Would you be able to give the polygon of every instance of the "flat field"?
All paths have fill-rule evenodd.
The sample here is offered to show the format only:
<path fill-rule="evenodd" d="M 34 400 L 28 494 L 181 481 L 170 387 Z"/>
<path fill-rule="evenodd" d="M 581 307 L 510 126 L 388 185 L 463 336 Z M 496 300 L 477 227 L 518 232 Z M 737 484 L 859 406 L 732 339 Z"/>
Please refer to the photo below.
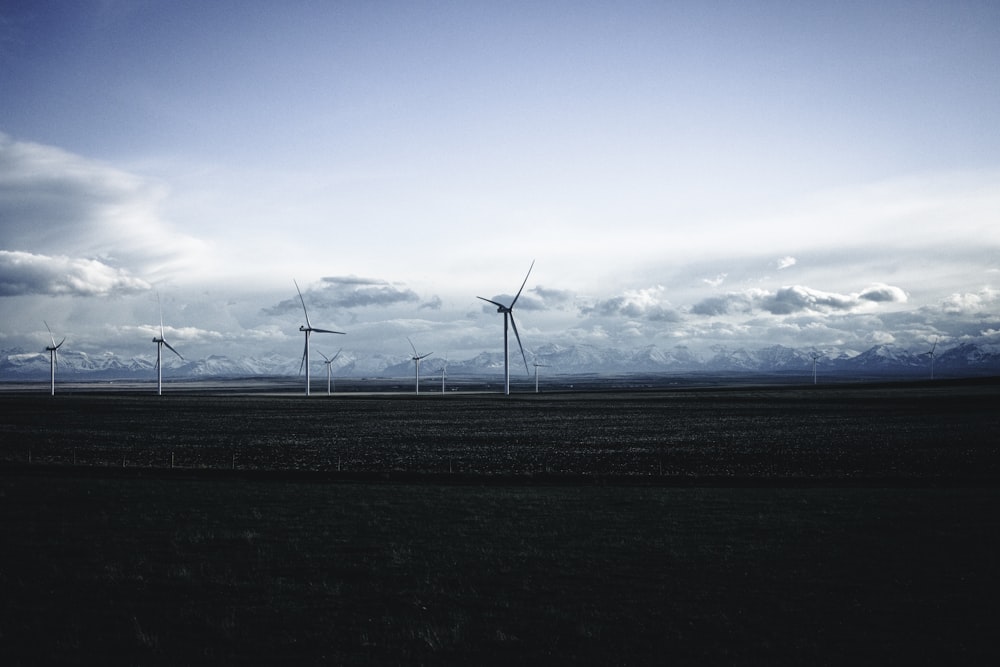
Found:
<path fill-rule="evenodd" d="M 181 468 L 382 473 L 454 474 L 515 476 L 538 475 L 698 478 L 814 478 L 859 479 L 925 477 L 1000 476 L 1000 383 L 993 381 L 923 385 L 833 386 L 530 394 L 448 394 L 318 395 L 193 392 L 170 394 L 92 392 L 55 395 L 0 392 L 0 461 L 152 468 Z"/>
<path fill-rule="evenodd" d="M 997 663 L 1000 581 L 995 564 L 1000 521 L 998 385 L 981 382 L 916 386 L 753 389 L 500 396 L 285 396 L 188 393 L 163 396 L 85 392 L 54 397 L 0 392 L 0 555 L 0 652 L 6 664 L 616 664 Z"/>

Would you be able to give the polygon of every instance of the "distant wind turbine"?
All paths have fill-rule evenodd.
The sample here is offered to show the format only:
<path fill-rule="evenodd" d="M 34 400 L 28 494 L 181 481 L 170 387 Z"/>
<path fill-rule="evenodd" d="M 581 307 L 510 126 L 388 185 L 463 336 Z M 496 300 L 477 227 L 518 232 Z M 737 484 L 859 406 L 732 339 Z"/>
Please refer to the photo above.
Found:
<path fill-rule="evenodd" d="M 53 334 L 47 323 L 48 322 L 43 321 L 50 336 L 51 345 L 46 347 L 46 351 L 48 351 L 50 356 L 50 373 L 51 395 L 55 395 L 55 370 L 58 362 L 57 359 L 57 351 L 65 341 L 65 337 L 57 344 L 55 343 Z"/>
<path fill-rule="evenodd" d="M 331 393 L 332 381 L 332 364 L 336 359 L 339 355 L 342 350 L 342 347 L 332 358 L 328 358 L 321 352 L 318 353 L 324 358 L 324 363 L 327 367 L 328 385 L 328 395 L 332 394 Z"/>
<path fill-rule="evenodd" d="M 509 354 L 508 331 L 508 322 L 513 329 L 524 361 L 526 372 L 528 372 L 528 367 L 525 354 L 519 336 L 513 314 L 513 309 L 525 285 L 533 267 L 534 261 L 532 263 L 521 287 L 511 302 L 509 306 L 500 303 L 483 297 L 476 297 L 480 299 L 497 306 L 497 312 L 504 314 L 504 372 L 505 378 L 504 391 L 505 395 L 509 395 L 510 389 Z"/>
<path fill-rule="evenodd" d="M 303 308 L 306 324 L 301 326 L 299 330 L 304 333 L 305 340 L 303 357 L 300 363 L 299 373 L 301 374 L 304 365 L 306 374 L 305 391 L 306 396 L 310 396 L 310 365 L 309 361 L 310 345 L 310 336 L 312 332 L 339 334 L 344 334 L 344 332 L 313 328 L 310 323 L 303 296 L 296 281 L 293 279 L 301 303 Z"/>
<path fill-rule="evenodd" d="M 441 377 L 441 389 L 443 395 L 445 392 L 445 381 L 447 374 L 448 356 L 446 353 L 444 360 L 444 364 L 442 368 Z"/>
<path fill-rule="evenodd" d="M 543 367 L 548 367 L 548 365 L 538 363 L 537 356 L 533 362 L 533 365 L 535 369 L 535 393 L 539 393 L 539 377 L 538 368 Z"/>
<path fill-rule="evenodd" d="M 413 355 L 411 358 L 415 365 L 415 393 L 419 394 L 419 366 L 421 360 L 433 354 L 432 352 L 420 355 L 417 351 L 411 340 L 407 336 L 407 339 L 413 350 Z"/>
<path fill-rule="evenodd" d="M 924 354 L 930 357 L 930 379 L 933 380 L 934 378 L 935 351 L 938 340 L 936 337 L 935 340 L 930 351 Z"/>
<path fill-rule="evenodd" d="M 814 385 L 817 384 L 817 362 L 823 355 L 814 351 L 811 355 L 812 361 L 812 366 Z"/>
<path fill-rule="evenodd" d="M 158 395 L 162 395 L 162 347 L 165 346 L 176 355 L 183 360 L 183 356 L 173 348 L 170 344 L 165 341 L 162 312 L 162 307 L 160 303 L 159 295 L 157 295 L 158 307 L 160 319 L 160 333 L 159 337 L 153 337 L 152 342 L 157 343 L 157 359 L 156 363 Z"/>

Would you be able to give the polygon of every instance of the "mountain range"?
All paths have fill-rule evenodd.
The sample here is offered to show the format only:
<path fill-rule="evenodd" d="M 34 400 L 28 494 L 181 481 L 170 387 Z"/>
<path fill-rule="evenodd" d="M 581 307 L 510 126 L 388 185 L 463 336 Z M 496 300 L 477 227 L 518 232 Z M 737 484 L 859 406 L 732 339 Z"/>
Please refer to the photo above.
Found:
<path fill-rule="evenodd" d="M 696 354 L 683 345 L 667 349 L 650 346 L 633 351 L 584 345 L 547 345 L 537 349 L 537 363 L 546 367 L 543 375 L 684 373 L 729 374 L 774 374 L 812 376 L 814 351 L 775 345 L 753 350 L 716 346 L 706 355 Z M 914 353 L 893 345 L 877 345 L 863 352 L 816 356 L 816 374 L 865 377 L 931 377 L 931 357 L 926 353 Z M 233 358 L 215 355 L 192 361 L 169 359 L 164 364 L 164 375 L 176 379 L 267 377 L 295 376 L 298 372 L 300 359 L 274 354 L 265 356 Z M 73 380 L 147 379 L 155 375 L 155 359 L 147 357 L 122 358 L 110 352 L 97 355 L 68 350 L 59 354 L 58 375 Z M 1000 345 L 967 343 L 939 351 L 933 359 L 934 377 L 956 377 L 1000 375 Z M 357 356 L 345 351 L 334 364 L 334 377 L 405 377 L 413 375 L 413 363 L 409 359 L 386 355 Z M 49 377 L 48 353 L 13 350 L 0 351 L 0 381 L 42 380 Z M 499 352 L 483 352 L 471 359 L 447 362 L 448 376 L 489 376 L 503 373 L 503 355 Z M 421 362 L 421 377 L 440 377 L 446 359 L 431 356 Z M 516 350 L 511 354 L 512 375 L 523 373 L 523 362 Z M 326 374 L 321 363 L 313 367 L 314 378 Z M 535 372 L 529 359 L 529 374 Z"/>

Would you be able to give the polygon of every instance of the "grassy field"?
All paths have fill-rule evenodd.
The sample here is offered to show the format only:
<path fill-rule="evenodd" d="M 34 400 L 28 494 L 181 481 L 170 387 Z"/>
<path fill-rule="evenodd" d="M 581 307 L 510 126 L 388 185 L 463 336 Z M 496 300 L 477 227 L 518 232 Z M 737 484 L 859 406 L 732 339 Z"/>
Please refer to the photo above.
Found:
<path fill-rule="evenodd" d="M 775 664 L 920 663 L 997 664 L 1000 580 L 995 564 L 1000 524 L 996 384 L 942 387 L 840 389 L 823 393 L 799 389 L 532 397 L 294 399 L 290 397 L 75 395 L 48 397 L 0 394 L 0 654 L 5 664 L 514 664 Z M 186 464 L 169 469 L 170 452 Z"/>

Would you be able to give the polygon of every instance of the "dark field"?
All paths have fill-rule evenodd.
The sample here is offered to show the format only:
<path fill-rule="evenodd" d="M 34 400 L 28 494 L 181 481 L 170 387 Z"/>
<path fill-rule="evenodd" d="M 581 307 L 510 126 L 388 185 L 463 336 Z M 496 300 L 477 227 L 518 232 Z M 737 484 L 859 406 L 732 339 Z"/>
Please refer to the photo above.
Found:
<path fill-rule="evenodd" d="M 411 394 L 316 396 L 220 393 L 184 393 L 157 397 L 150 393 L 0 394 L 0 461 L 93 466 L 168 467 L 261 470 L 523 476 L 536 475 L 697 478 L 810 478 L 859 479 L 1000 476 L 1000 383 L 980 382 L 928 385 L 734 389 L 605 393 L 593 392 L 501 396 L 478 394 Z"/>
<path fill-rule="evenodd" d="M 997 664 L 1000 583 L 996 563 L 1000 517 L 997 384 L 983 383 L 911 386 L 757 389 L 501 396 L 289 396 L 192 394 L 156 396 L 130 394 L 0 395 L 0 653 L 4 664 L 596 664 L 840 664 L 849 663 Z"/>

